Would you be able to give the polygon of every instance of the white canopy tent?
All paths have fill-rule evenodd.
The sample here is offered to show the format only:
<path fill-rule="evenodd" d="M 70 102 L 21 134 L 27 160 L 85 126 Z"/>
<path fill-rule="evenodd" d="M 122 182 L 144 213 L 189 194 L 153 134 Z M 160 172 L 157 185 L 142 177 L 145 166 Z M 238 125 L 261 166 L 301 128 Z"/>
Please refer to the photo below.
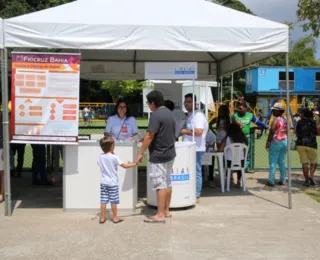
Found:
<path fill-rule="evenodd" d="M 270 21 L 202 0 L 90 0 L 81 0 L 45 10 L 9 19 L 4 21 L 4 47 L 17 50 L 47 50 L 61 52 L 81 52 L 82 56 L 81 69 L 81 78 L 102 80 L 111 79 L 144 79 L 144 62 L 198 62 L 198 80 L 216 81 L 219 77 L 228 72 L 234 71 L 267 58 L 278 53 L 288 53 L 289 39 L 288 29 L 286 25 Z M 9 144 L 8 126 L 3 141 Z M 7 194 L 9 202 L 7 212 L 11 213 L 10 205 L 11 195 Z M 9 145 L 4 145 L 5 154 L 9 154 Z M 3 103 L 7 103 L 7 92 L 3 96 Z M 4 92 L 8 90 L 8 83 L 4 82 Z M 10 172 L 6 169 L 6 177 L 10 180 Z M 7 50 L 3 61 L 7 64 Z M 7 155 L 5 165 L 9 166 L 9 160 Z M 287 94 L 289 95 L 289 82 L 287 81 Z M 8 113 L 6 106 L 4 106 L 4 115 Z M 290 162 L 288 168 L 290 173 Z"/>
<path fill-rule="evenodd" d="M 4 37 L 3 30 L 3 20 L 4 19 L 0 18 L 0 49 L 3 49 L 4 47 L 4 42 L 3 35 Z"/>
<path fill-rule="evenodd" d="M 6 47 L 15 48 L 47 48 L 80 50 L 82 55 L 81 77 L 91 79 L 114 79 L 121 78 L 144 79 L 144 61 L 150 61 L 173 61 L 197 61 L 199 65 L 198 80 L 216 80 L 216 77 L 228 72 L 233 71 L 271 56 L 276 53 L 288 51 L 288 29 L 286 25 L 270 21 L 202 0 L 139 0 L 135 1 L 125 0 L 81 0 L 45 10 L 5 20 L 5 41 Z"/>

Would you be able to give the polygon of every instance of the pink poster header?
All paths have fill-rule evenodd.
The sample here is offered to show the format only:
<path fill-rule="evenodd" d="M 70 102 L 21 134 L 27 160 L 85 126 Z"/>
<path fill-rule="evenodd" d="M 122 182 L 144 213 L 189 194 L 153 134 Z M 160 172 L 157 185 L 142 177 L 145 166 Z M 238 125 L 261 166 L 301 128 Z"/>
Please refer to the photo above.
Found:
<path fill-rule="evenodd" d="M 12 61 L 14 62 L 29 63 L 48 63 L 67 64 L 79 64 L 80 62 L 80 58 L 81 58 L 79 54 L 36 54 L 32 54 L 14 53 L 16 54 L 12 54 Z"/>

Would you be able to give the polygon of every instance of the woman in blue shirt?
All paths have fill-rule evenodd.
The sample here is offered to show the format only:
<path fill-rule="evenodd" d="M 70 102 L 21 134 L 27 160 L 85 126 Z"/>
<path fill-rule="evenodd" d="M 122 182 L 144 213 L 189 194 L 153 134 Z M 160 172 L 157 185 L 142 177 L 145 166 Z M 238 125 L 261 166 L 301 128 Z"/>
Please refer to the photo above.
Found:
<path fill-rule="evenodd" d="M 138 130 L 135 118 L 130 115 L 130 111 L 129 110 L 127 101 L 123 100 L 124 99 L 119 99 L 116 104 L 115 110 L 114 114 L 110 117 L 108 118 L 107 125 L 104 132 L 107 133 L 111 134 L 116 140 L 125 140 L 129 139 L 138 134 Z"/>

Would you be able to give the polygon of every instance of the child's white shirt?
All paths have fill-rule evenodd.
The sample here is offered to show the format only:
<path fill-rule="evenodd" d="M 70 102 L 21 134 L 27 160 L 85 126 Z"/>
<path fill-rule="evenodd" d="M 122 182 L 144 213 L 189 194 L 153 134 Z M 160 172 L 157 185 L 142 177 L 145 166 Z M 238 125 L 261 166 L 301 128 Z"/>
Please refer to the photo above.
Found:
<path fill-rule="evenodd" d="M 123 163 L 118 156 L 117 156 L 113 154 L 110 153 L 106 154 L 100 154 L 97 160 L 97 163 L 100 168 L 101 172 L 101 184 L 103 184 L 109 186 L 117 186 L 118 184 L 118 173 L 117 175 L 118 166 L 122 165 Z"/>

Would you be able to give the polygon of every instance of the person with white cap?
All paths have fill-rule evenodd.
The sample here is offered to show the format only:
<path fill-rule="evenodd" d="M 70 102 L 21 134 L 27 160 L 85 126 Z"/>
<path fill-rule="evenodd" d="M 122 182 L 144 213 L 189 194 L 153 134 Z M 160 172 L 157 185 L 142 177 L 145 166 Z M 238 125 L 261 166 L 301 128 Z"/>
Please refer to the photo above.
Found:
<path fill-rule="evenodd" d="M 266 185 L 272 187 L 275 185 L 275 177 L 277 165 L 278 163 L 280 170 L 280 181 L 276 184 L 281 185 L 285 185 L 286 179 L 286 164 L 285 160 L 287 151 L 287 119 L 283 117 L 284 111 L 285 113 L 285 108 L 283 103 L 275 103 L 272 109 L 274 119 L 272 121 L 270 130 L 266 145 L 266 149 L 269 153 L 269 179 Z"/>

